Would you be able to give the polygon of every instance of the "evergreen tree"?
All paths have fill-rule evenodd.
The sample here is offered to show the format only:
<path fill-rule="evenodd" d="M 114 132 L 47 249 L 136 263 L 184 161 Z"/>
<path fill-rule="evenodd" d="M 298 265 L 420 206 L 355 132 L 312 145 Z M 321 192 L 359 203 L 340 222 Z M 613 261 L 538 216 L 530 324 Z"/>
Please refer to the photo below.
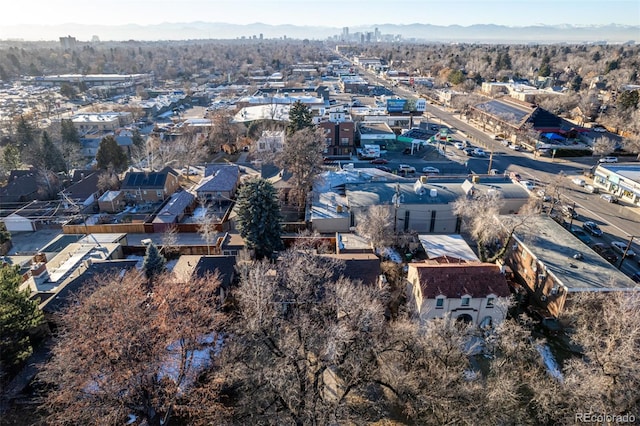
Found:
<path fill-rule="evenodd" d="M 257 178 L 249 181 L 239 189 L 237 205 L 238 217 L 237 221 L 240 234 L 246 242 L 248 249 L 254 250 L 257 258 L 269 257 L 276 251 L 282 249 L 281 232 L 282 234 L 280 210 L 275 189 L 271 183 L 263 179 Z"/>
<path fill-rule="evenodd" d="M 309 107 L 300 101 L 296 101 L 290 108 L 289 117 L 289 123 L 287 127 L 287 131 L 288 135 L 291 135 L 298 131 L 313 126 L 311 111 Z"/>
<path fill-rule="evenodd" d="M 21 152 L 27 151 L 33 147 L 35 142 L 35 131 L 29 122 L 21 115 L 18 120 L 16 128 L 16 137 L 18 148 Z"/>
<path fill-rule="evenodd" d="M 31 333 L 43 322 L 43 316 L 36 301 L 29 300 L 29 289 L 20 292 L 19 288 L 22 283 L 22 277 L 19 272 L 19 267 L 0 267 L 0 375 L 24 361 L 32 352 Z"/>
<path fill-rule="evenodd" d="M 40 166 L 46 170 L 50 170 L 56 172 L 67 171 L 66 163 L 62 154 L 58 148 L 53 143 L 46 130 L 42 135 L 42 139 L 39 158 L 40 162 Z"/>
<path fill-rule="evenodd" d="M 62 143 L 69 144 L 76 145 L 79 149 L 80 145 L 80 138 L 77 130 L 74 125 L 72 121 L 64 118 L 61 122 L 61 133 Z"/>
<path fill-rule="evenodd" d="M 128 163 L 127 155 L 124 152 L 118 145 L 114 137 L 110 135 L 103 138 L 100 143 L 96 157 L 97 165 L 99 169 L 107 169 L 110 167 L 117 172 L 121 172 L 127 167 Z"/>
<path fill-rule="evenodd" d="M 4 149 L 3 156 L 3 165 L 7 171 L 18 169 L 21 163 L 19 150 L 13 145 L 9 145 Z"/>
<path fill-rule="evenodd" d="M 134 129 L 132 137 L 132 142 L 134 146 L 138 148 L 142 148 L 145 146 L 145 142 L 138 129 Z"/>
<path fill-rule="evenodd" d="M 152 280 L 156 277 L 164 272 L 165 270 L 166 259 L 161 255 L 158 249 L 154 243 L 150 243 L 147 247 L 143 265 L 143 269 L 148 280 Z"/>

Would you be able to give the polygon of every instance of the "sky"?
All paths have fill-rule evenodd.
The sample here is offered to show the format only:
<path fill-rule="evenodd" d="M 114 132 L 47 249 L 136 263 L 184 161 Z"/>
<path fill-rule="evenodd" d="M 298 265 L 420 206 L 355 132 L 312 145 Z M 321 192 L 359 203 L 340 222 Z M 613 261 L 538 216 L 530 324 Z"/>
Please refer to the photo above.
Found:
<path fill-rule="evenodd" d="M 640 0 L 509 0 L 450 0 L 446 1 L 418 0 L 278 0 L 87 0 L 83 2 L 76 0 L 5 0 L 0 17 L 0 27 L 27 25 L 55 25 L 68 23 L 112 25 L 131 24 L 147 25 L 168 22 L 175 23 L 199 21 L 244 24 L 254 23 L 307 25 L 337 27 L 367 25 L 424 23 L 438 25 L 451 25 L 496 24 L 516 27 L 541 24 L 602 25 L 611 24 L 640 25 Z"/>

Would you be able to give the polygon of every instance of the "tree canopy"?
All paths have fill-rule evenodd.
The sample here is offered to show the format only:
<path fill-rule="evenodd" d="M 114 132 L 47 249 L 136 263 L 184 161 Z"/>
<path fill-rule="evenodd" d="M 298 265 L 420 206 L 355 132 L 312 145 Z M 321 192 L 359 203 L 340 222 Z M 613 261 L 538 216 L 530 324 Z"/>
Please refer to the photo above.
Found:
<path fill-rule="evenodd" d="M 248 249 L 254 250 L 257 258 L 268 257 L 282 247 L 281 234 L 281 216 L 276 191 L 272 184 L 264 179 L 257 178 L 248 181 L 239 189 L 237 199 L 238 227 L 240 234 L 245 241 Z"/>
<path fill-rule="evenodd" d="M 290 107 L 289 118 L 289 123 L 287 127 L 287 134 L 292 135 L 296 132 L 309 127 L 313 126 L 311 111 L 309 107 L 300 101 L 298 100 Z"/>
<path fill-rule="evenodd" d="M 20 292 L 19 288 L 23 281 L 18 267 L 5 266 L 0 268 L 0 377 L 11 369 L 25 360 L 32 352 L 31 336 L 34 331 L 43 321 L 43 316 L 36 301 L 29 299 L 30 293 L 28 289 Z"/>
<path fill-rule="evenodd" d="M 96 156 L 97 166 L 100 169 L 106 169 L 111 168 L 116 171 L 121 172 L 128 166 L 128 160 L 127 156 L 117 143 L 113 136 L 110 135 L 103 138 L 100 143 Z"/>
<path fill-rule="evenodd" d="M 219 303 L 216 294 L 219 283 L 218 278 L 181 280 L 169 275 L 159 276 L 155 281 L 152 291 L 148 291 L 144 276 L 136 271 L 121 275 L 101 277 L 98 283 L 80 294 L 76 303 L 71 304 L 61 317 L 60 332 L 52 351 L 52 357 L 39 377 L 51 386 L 51 392 L 45 402 L 50 424 L 83 424 L 88 425 L 125 424 L 134 417 L 136 424 L 162 425 L 174 418 L 180 424 L 218 424 L 224 410 L 218 402 L 218 385 L 207 372 L 211 365 L 211 355 L 219 343 L 219 336 L 224 318 L 218 310 Z"/>

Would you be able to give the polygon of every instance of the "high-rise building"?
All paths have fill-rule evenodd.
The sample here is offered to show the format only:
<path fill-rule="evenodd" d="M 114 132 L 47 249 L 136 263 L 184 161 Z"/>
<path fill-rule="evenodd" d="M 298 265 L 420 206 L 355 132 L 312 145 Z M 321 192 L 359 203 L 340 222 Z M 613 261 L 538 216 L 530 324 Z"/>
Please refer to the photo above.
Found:
<path fill-rule="evenodd" d="M 59 40 L 62 48 L 65 49 L 74 49 L 76 46 L 77 41 L 75 37 L 71 37 L 70 35 L 66 37 L 60 37 Z"/>

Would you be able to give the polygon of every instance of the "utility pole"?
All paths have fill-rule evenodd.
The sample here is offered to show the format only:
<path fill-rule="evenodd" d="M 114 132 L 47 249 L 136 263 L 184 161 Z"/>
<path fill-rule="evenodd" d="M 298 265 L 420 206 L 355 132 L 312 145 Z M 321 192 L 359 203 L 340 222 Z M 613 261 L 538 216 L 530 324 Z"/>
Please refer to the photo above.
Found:
<path fill-rule="evenodd" d="M 575 205 L 576 205 L 574 201 L 573 203 L 573 207 L 572 207 L 570 223 L 569 227 L 570 233 L 572 229 L 572 225 L 575 214 L 576 216 Z"/>
<path fill-rule="evenodd" d="M 493 150 L 490 151 L 490 156 L 489 161 L 487 174 L 491 174 L 492 164 L 493 154 Z"/>
<path fill-rule="evenodd" d="M 634 238 L 639 236 L 631 235 L 629 235 L 630 238 L 628 242 L 627 246 L 626 246 L 621 259 L 618 265 L 618 269 L 620 270 L 630 248 L 632 244 Z"/>

